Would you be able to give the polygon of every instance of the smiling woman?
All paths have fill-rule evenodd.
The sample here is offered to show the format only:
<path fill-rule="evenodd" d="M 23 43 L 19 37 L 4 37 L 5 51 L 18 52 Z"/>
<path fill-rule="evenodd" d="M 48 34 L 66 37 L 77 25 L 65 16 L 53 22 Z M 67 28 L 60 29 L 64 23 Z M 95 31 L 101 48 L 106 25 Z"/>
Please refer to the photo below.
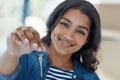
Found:
<path fill-rule="evenodd" d="M 34 80 L 32 79 L 39 80 L 69 80 L 99 80 L 99 78 L 95 72 L 96 68 L 97 70 L 97 65 L 99 62 L 96 57 L 97 53 L 97 51 L 99 48 L 101 36 L 100 33 L 100 20 L 99 15 L 95 8 L 94 7 L 90 2 L 83 0 L 65 0 L 55 8 L 55 9 L 50 16 L 47 23 L 47 33 L 41 40 L 37 31 L 31 27 L 20 27 L 16 29 L 16 31 L 11 34 L 7 41 L 8 41 L 8 47 L 1 60 L 0 61 L 0 79 L 5 80 Z"/>
<path fill-rule="evenodd" d="M 90 30 L 90 21 L 88 17 L 89 16 L 84 15 L 84 13 L 83 13 L 78 9 L 71 9 L 67 11 L 60 20 L 53 31 L 52 30 L 51 37 L 51 43 L 52 41 L 51 47 L 51 49 L 53 45 L 55 49 L 55 50 L 60 52 L 57 52 L 62 54 L 69 55 L 70 55 L 71 58 L 72 54 L 79 50 L 82 46 L 86 44 L 87 39 L 89 32 L 86 31 L 89 30 Z"/>

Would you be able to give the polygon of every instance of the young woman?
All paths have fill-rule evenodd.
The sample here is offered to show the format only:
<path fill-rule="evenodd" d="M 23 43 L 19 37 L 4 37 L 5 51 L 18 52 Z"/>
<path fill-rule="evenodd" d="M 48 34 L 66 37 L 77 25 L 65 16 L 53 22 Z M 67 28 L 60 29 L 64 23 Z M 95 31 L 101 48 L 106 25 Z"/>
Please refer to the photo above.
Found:
<path fill-rule="evenodd" d="M 65 0 L 65 1 L 58 5 L 54 11 L 53 11 L 48 20 L 47 25 L 47 30 L 48 28 L 47 35 L 42 39 L 40 39 L 38 32 L 31 27 L 21 27 L 17 28 L 15 32 L 14 31 L 8 39 L 8 47 L 5 53 L 1 59 L 0 62 L 0 80 L 99 80 L 98 76 L 96 75 L 95 71 L 99 62 L 96 57 L 98 49 L 99 49 L 101 37 L 100 30 L 100 20 L 99 15 L 97 11 L 92 4 L 85 0 Z"/>

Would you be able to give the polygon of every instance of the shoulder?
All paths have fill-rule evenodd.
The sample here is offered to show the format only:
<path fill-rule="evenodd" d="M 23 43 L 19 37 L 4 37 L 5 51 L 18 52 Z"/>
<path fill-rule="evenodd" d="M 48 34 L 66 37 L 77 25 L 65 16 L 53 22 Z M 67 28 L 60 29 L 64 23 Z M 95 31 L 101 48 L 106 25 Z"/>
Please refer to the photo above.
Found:
<path fill-rule="evenodd" d="M 31 63 L 29 64 L 34 63 L 34 61 L 36 61 L 38 56 L 36 55 L 35 51 L 32 52 L 28 54 L 25 54 L 21 56 L 19 63 L 29 63 L 27 64 Z"/>
<path fill-rule="evenodd" d="M 43 57 L 46 57 L 46 53 L 44 52 L 40 52 L 32 51 L 31 53 L 22 55 L 19 61 L 20 64 L 23 65 L 28 65 L 29 67 L 32 66 L 39 65 L 39 56 L 42 54 Z"/>
<path fill-rule="evenodd" d="M 100 80 L 98 76 L 95 72 L 87 72 L 86 70 L 86 72 L 83 76 L 85 80 Z"/>
<path fill-rule="evenodd" d="M 90 72 L 86 70 L 82 64 L 76 61 L 74 63 L 74 70 L 77 78 L 82 78 L 84 80 L 100 80 L 98 76 L 95 72 Z"/>
<path fill-rule="evenodd" d="M 39 66 L 38 60 L 39 62 L 38 57 L 39 56 L 35 55 L 35 51 L 32 52 L 28 54 L 25 54 L 20 57 L 19 63 L 19 67 L 21 71 L 23 71 L 27 72 L 33 69 L 35 69 L 33 68 Z"/>

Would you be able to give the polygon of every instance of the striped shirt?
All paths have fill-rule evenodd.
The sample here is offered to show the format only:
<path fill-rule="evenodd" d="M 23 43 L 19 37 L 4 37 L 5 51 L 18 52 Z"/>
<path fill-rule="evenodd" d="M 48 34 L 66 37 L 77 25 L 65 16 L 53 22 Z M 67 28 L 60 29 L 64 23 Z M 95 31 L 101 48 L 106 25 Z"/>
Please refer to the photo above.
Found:
<path fill-rule="evenodd" d="M 73 71 L 63 70 L 62 69 L 51 66 L 50 67 L 48 71 L 46 76 L 46 80 L 72 80 Z"/>

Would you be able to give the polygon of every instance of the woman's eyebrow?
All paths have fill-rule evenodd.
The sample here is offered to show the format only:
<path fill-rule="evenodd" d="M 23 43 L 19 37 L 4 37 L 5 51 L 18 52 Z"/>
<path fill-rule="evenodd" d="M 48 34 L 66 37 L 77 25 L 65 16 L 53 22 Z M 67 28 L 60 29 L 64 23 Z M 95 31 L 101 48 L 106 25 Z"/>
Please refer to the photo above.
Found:
<path fill-rule="evenodd" d="M 72 22 L 68 19 L 64 17 L 61 17 L 61 19 L 63 19 L 72 24 Z"/>
<path fill-rule="evenodd" d="M 87 28 L 84 26 L 78 26 L 78 27 L 83 29 L 87 31 L 88 32 L 89 32 L 88 28 Z"/>

